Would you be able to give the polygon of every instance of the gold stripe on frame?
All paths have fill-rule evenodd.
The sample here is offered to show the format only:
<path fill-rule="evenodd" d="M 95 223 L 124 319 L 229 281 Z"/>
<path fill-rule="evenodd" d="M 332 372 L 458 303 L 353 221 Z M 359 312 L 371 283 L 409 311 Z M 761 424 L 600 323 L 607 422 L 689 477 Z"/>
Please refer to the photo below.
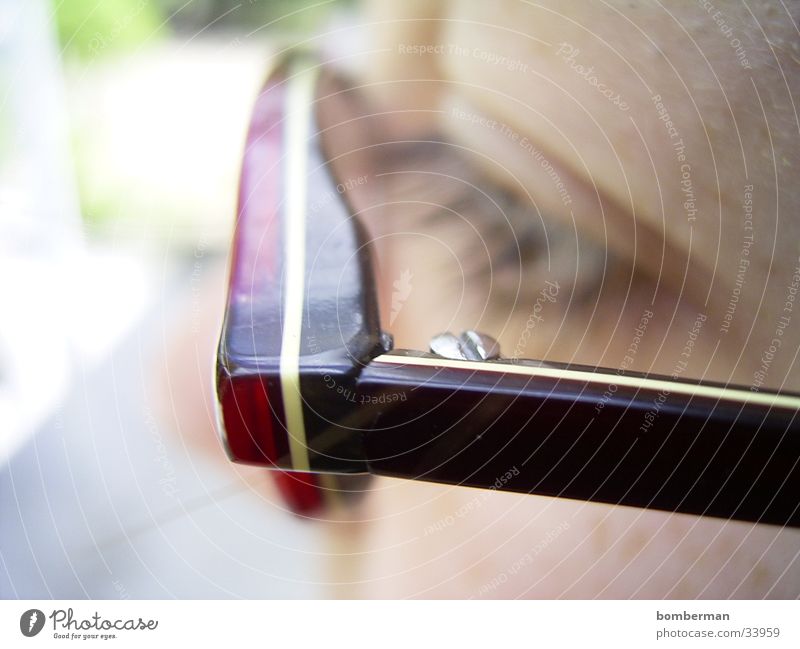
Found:
<path fill-rule="evenodd" d="M 478 361 L 465 361 L 442 358 L 420 357 L 386 354 L 375 357 L 372 362 L 389 364 L 463 369 L 481 372 L 489 372 L 605 384 L 611 384 L 657 392 L 666 391 L 670 393 L 701 397 L 747 404 L 752 404 L 792 410 L 800 410 L 800 397 L 769 392 L 759 392 L 738 388 L 725 388 L 713 386 L 689 384 L 654 378 L 639 378 L 630 376 L 546 367 L 535 367 L 511 363 Z"/>
<path fill-rule="evenodd" d="M 310 466 L 300 388 L 299 367 L 305 280 L 305 262 L 308 153 L 311 119 L 316 73 L 313 69 L 292 69 L 288 79 L 285 132 L 286 136 L 286 156 L 285 217 L 283 222 L 285 230 L 285 258 L 286 268 L 284 290 L 285 302 L 283 336 L 281 350 L 280 377 L 287 427 L 292 468 L 301 471 L 310 471 Z M 308 64 L 301 59 L 297 62 L 302 66 Z"/>

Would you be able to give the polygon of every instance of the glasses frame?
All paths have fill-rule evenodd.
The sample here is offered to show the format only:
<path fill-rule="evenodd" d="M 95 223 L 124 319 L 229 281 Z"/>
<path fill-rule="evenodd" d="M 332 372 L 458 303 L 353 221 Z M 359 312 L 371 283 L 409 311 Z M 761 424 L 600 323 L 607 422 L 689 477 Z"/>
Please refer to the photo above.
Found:
<path fill-rule="evenodd" d="M 256 101 L 244 156 L 225 317 L 217 357 L 216 383 L 221 440 L 232 460 L 277 470 L 278 484 L 292 511 L 314 513 L 332 496 L 362 491 L 370 474 L 795 527 L 800 526 L 800 395 L 756 390 L 749 387 L 611 370 L 597 367 L 514 359 L 448 358 L 428 351 L 394 349 L 391 337 L 381 330 L 368 234 L 360 224 L 357 193 L 338 189 L 369 170 L 375 147 L 365 136 L 373 117 L 354 89 L 312 58 L 297 54 L 273 72 Z"/>

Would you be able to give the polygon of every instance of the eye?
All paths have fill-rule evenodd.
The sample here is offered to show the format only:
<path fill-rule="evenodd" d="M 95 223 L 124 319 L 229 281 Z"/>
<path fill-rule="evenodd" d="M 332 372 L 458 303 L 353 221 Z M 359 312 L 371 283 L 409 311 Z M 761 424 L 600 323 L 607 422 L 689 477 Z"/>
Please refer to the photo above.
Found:
<path fill-rule="evenodd" d="M 507 314 L 520 306 L 532 304 L 546 285 L 545 279 L 559 282 L 565 303 L 571 300 L 573 304 L 587 300 L 599 290 L 614 256 L 594 240 L 568 223 L 544 213 L 530 198 L 522 198 L 485 173 L 485 169 L 475 164 L 470 152 L 434 132 L 411 141 L 394 142 L 382 149 L 379 161 L 382 198 L 386 205 L 384 212 L 366 211 L 361 216 L 371 231 L 399 239 L 398 230 L 412 242 L 391 251 L 393 255 L 403 255 L 402 268 L 412 267 L 418 260 L 415 233 L 444 244 L 449 254 L 425 255 L 424 270 L 436 278 L 438 290 L 459 292 L 465 283 L 488 312 Z"/>

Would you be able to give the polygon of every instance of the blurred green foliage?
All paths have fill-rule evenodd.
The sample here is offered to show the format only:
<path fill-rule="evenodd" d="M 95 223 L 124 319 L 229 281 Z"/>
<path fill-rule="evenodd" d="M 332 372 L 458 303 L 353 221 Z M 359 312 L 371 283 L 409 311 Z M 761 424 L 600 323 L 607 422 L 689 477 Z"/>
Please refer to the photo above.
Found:
<path fill-rule="evenodd" d="M 262 27 L 267 31 L 298 32 L 310 32 L 319 27 L 321 23 L 335 7 L 352 6 L 351 0 L 193 0 L 188 4 L 183 0 L 157 0 L 167 15 L 172 15 L 172 24 L 182 31 L 194 33 L 213 23 L 213 29 L 224 30 L 231 32 L 247 33 Z"/>
<path fill-rule="evenodd" d="M 221 31 L 244 34 L 263 28 L 265 32 L 307 33 L 317 29 L 334 8 L 352 5 L 352 0 L 191 0 L 85 0 L 52 0 L 60 42 L 66 53 L 85 60 L 135 47 L 149 40 L 154 40 L 174 32 L 191 35 L 201 32 L 211 33 Z"/>
<path fill-rule="evenodd" d="M 64 57 L 67 88 L 76 92 L 71 98 L 71 142 L 83 217 L 88 224 L 100 227 L 117 223 L 153 220 L 169 225 L 204 222 L 234 213 L 225 200 L 235 194 L 240 139 L 239 126 L 246 123 L 250 99 L 246 90 L 253 74 L 247 56 L 266 62 L 267 52 L 306 38 L 322 27 L 333 11 L 352 9 L 355 0 L 50 0 Z M 187 138 L 187 122 L 200 133 L 208 122 L 217 126 L 199 138 Z M 204 147 L 206 157 L 190 153 L 192 145 Z M 174 74 L 174 85 L 165 87 L 165 75 Z M 216 167 L 207 160 L 225 159 L 224 166 Z M 149 45 L 162 45 L 154 59 Z M 225 59 L 234 61 L 236 66 L 225 71 Z M 239 41 L 257 48 L 236 48 Z M 125 100 L 131 87 L 139 93 Z M 4 133 L 0 122 L 0 142 Z"/>
<path fill-rule="evenodd" d="M 165 17 L 161 3 L 150 0 L 52 0 L 59 39 L 65 54 L 77 56 L 83 60 L 135 47 L 146 41 L 158 38 L 169 27 L 165 24 Z"/>

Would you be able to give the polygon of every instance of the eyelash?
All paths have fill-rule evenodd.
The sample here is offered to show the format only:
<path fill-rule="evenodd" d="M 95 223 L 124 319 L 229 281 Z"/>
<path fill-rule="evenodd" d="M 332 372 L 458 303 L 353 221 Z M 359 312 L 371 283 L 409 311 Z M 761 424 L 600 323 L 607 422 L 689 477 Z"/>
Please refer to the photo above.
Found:
<path fill-rule="evenodd" d="M 572 294 L 573 305 L 593 298 L 601 286 L 604 268 L 615 261 L 604 248 L 585 236 L 577 238 L 573 229 L 556 219 L 540 218 L 537 208 L 525 202 L 481 173 L 462 151 L 443 140 L 432 137 L 424 141 L 392 143 L 381 157 L 382 168 L 375 174 L 382 179 L 388 207 L 386 213 L 365 215 L 366 226 L 374 231 L 420 231 L 439 238 L 452 246 L 461 266 L 455 270 L 449 265 L 440 279 L 457 287 L 465 280 L 472 291 L 488 297 L 489 308 L 507 312 L 518 306 L 530 303 L 545 285 L 545 279 L 556 280 Z"/>

